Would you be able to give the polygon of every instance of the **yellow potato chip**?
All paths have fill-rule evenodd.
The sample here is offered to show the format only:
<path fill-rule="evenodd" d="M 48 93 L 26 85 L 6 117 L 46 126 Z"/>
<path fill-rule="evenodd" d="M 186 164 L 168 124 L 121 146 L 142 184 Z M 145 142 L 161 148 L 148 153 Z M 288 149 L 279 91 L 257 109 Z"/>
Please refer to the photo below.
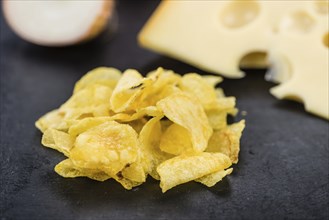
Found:
<path fill-rule="evenodd" d="M 119 171 L 113 178 L 122 185 L 125 189 L 130 189 L 141 184 L 146 181 L 146 178 L 147 174 L 143 164 L 141 156 L 142 156 L 140 149 L 139 148 L 138 155 L 136 161 L 131 164 L 127 164 L 123 169 L 124 170 Z"/>
<path fill-rule="evenodd" d="M 111 108 L 115 113 L 122 112 L 132 110 L 136 108 L 137 103 L 142 101 L 140 99 L 142 95 L 143 90 L 151 84 L 152 80 L 147 78 L 143 78 L 143 76 L 135 70 L 131 69 L 126 70 L 116 86 L 110 99 Z"/>
<path fill-rule="evenodd" d="M 235 107 L 235 98 L 233 97 L 222 97 L 224 98 L 219 98 L 215 101 L 207 104 L 205 107 L 205 111 L 208 118 L 210 124 L 213 129 L 217 130 L 225 128 L 227 125 L 227 116 L 228 114 L 235 115 L 237 111 Z"/>
<path fill-rule="evenodd" d="M 166 118 L 162 118 L 160 121 L 161 127 L 162 132 L 164 133 L 169 127 L 170 126 L 174 123 L 173 122 Z"/>
<path fill-rule="evenodd" d="M 137 120 L 126 122 L 124 123 L 129 125 L 139 134 L 144 126 L 147 122 L 147 119 L 143 117 L 143 118 Z"/>
<path fill-rule="evenodd" d="M 73 137 L 75 137 L 91 128 L 99 125 L 105 122 L 109 121 L 113 121 L 114 120 L 110 117 L 89 117 L 79 120 L 74 120 L 74 121 L 71 125 L 68 131 L 68 134 Z"/>
<path fill-rule="evenodd" d="M 148 74 L 148 75 L 146 76 L 154 81 L 149 92 L 152 96 L 152 94 L 156 94 L 162 91 L 164 87 L 169 86 L 173 86 L 177 85 L 180 81 L 181 80 L 181 76 L 177 74 L 170 70 L 164 70 L 164 69 L 160 67 L 155 71 Z"/>
<path fill-rule="evenodd" d="M 205 111 L 209 121 L 211 127 L 216 130 L 222 129 L 226 127 L 227 125 L 227 115 L 228 115 L 226 111 L 215 109 L 209 109 Z"/>
<path fill-rule="evenodd" d="M 139 145 L 136 131 L 128 125 L 120 124 L 114 121 L 109 121 L 92 128 L 82 133 L 77 137 L 73 148 L 70 153 L 70 158 L 74 164 L 78 167 L 90 169 L 99 169 L 112 176 L 116 175 L 120 171 L 128 164 L 135 162 L 137 157 Z"/>
<path fill-rule="evenodd" d="M 192 148 L 192 145 L 191 138 L 188 131 L 183 127 L 174 123 L 174 124 L 170 125 L 163 134 L 161 138 L 160 145 L 160 149 L 165 152 L 168 153 L 175 155 L 178 155 Z"/>
<path fill-rule="evenodd" d="M 160 187 L 162 188 L 162 192 L 165 192 L 175 186 L 184 183 L 194 180 L 211 173 L 228 168 L 231 164 L 230 158 L 223 154 L 219 153 L 214 153 L 200 152 L 202 153 L 188 154 L 183 154 L 175 157 L 171 159 L 165 161 L 158 166 L 157 171 L 160 176 Z"/>
<path fill-rule="evenodd" d="M 58 109 L 52 110 L 54 111 L 49 112 L 40 118 L 36 121 L 35 126 L 43 133 L 49 128 L 53 128 L 59 130 L 64 130 L 64 131 L 68 129 L 68 127 L 64 120 L 64 114 L 62 114 Z"/>
<path fill-rule="evenodd" d="M 243 130 L 245 126 L 245 122 L 246 121 L 242 120 L 240 122 L 230 125 L 227 127 L 221 130 L 217 131 L 214 132 L 209 141 L 208 146 L 206 150 L 208 152 L 220 152 L 230 157 L 232 163 L 237 163 L 238 161 L 238 156 L 240 149 L 240 140 L 242 133 Z"/>
<path fill-rule="evenodd" d="M 99 67 L 97 68 L 92 70 L 85 74 L 76 84 L 74 88 L 74 92 L 72 93 L 76 93 L 81 90 L 93 84 L 97 84 L 104 85 L 109 87 L 113 90 L 117 83 L 121 77 L 121 73 L 118 69 L 105 67 Z"/>
<path fill-rule="evenodd" d="M 41 143 L 46 147 L 48 147 L 56 150 L 63 153 L 64 155 L 68 157 L 70 154 L 71 149 L 73 148 L 74 138 L 73 138 L 68 134 L 66 133 L 55 129 L 49 128 L 43 134 Z"/>
<path fill-rule="evenodd" d="M 214 109 L 219 110 L 225 111 L 233 115 L 237 112 L 236 111 L 235 107 L 236 101 L 235 97 L 221 97 L 223 98 L 218 98 L 214 101 L 205 105 L 205 109 L 208 110 Z"/>
<path fill-rule="evenodd" d="M 216 96 L 217 98 L 221 98 L 225 97 L 225 94 L 222 88 L 216 88 L 215 90 Z"/>
<path fill-rule="evenodd" d="M 240 139 L 244 125 L 244 121 L 227 126 L 227 114 L 236 115 L 235 98 L 231 97 L 225 97 L 224 92 L 219 88 L 215 89 L 216 85 L 221 82 L 222 78 L 215 76 L 203 76 L 193 73 L 186 74 L 182 77 L 172 71 L 161 68 L 151 72 L 144 77 L 134 69 L 127 69 L 122 75 L 118 69 L 101 67 L 90 71 L 76 83 L 73 94 L 60 108 L 50 112 L 41 117 L 36 123 L 36 127 L 43 133 L 42 144 L 47 147 L 55 149 L 65 154 L 69 158 L 56 165 L 55 170 L 58 174 L 64 177 L 87 177 L 101 182 L 111 178 L 119 183 L 126 189 L 130 189 L 145 182 L 148 174 L 160 181 L 160 186 L 164 192 L 177 185 L 194 180 L 210 187 L 232 172 L 231 164 L 238 161 Z"/>
<path fill-rule="evenodd" d="M 223 78 L 219 76 L 208 75 L 204 75 L 203 77 L 202 75 L 203 80 L 213 87 L 217 87 L 215 86 L 223 81 Z"/>
<path fill-rule="evenodd" d="M 213 132 L 203 108 L 201 104 L 196 100 L 187 95 L 182 93 L 183 94 L 178 94 L 172 95 L 166 98 L 161 100 L 157 103 L 157 107 L 164 112 L 164 115 L 172 121 L 181 126 L 185 128 L 190 134 L 193 146 L 195 151 L 199 152 L 204 151 L 207 146 L 209 139 Z"/>
<path fill-rule="evenodd" d="M 226 176 L 232 173 L 233 169 L 234 168 L 228 168 L 230 169 L 216 171 L 216 172 L 206 175 L 200 178 L 195 180 L 196 181 L 201 183 L 209 187 L 211 187 L 213 186 L 220 181 Z"/>
<path fill-rule="evenodd" d="M 124 113 L 118 113 L 111 117 L 114 121 L 115 120 L 122 122 L 127 122 L 136 120 L 141 118 L 145 116 L 153 116 L 151 117 L 160 116 L 164 114 L 156 107 L 154 106 L 149 106 L 147 107 L 136 110 L 138 111 L 132 114 Z"/>
<path fill-rule="evenodd" d="M 60 111 L 64 114 L 64 119 L 78 119 L 82 116 L 87 115 L 90 117 L 109 116 L 110 114 L 110 105 L 109 101 L 112 94 L 112 89 L 106 86 L 98 85 L 91 85 L 84 89 L 80 90 L 76 93 L 65 103 L 60 107 Z"/>
<path fill-rule="evenodd" d="M 189 93 L 193 96 L 197 98 L 202 105 L 205 106 L 210 103 L 216 101 L 217 98 L 216 93 L 212 84 L 208 82 L 204 78 L 197 74 L 193 73 L 188 73 L 190 74 L 185 74 L 182 78 L 181 82 L 180 82 L 179 86 L 182 90 Z"/>
<path fill-rule="evenodd" d="M 124 177 L 123 177 L 121 172 L 118 172 L 117 175 L 113 176 L 112 178 L 114 179 L 122 185 L 125 189 L 130 190 L 134 187 L 135 187 L 142 184 L 144 182 L 138 182 L 130 180 Z"/>
<path fill-rule="evenodd" d="M 62 176 L 67 178 L 82 177 L 87 177 L 94 180 L 100 181 L 104 181 L 111 178 L 110 176 L 102 171 L 89 169 L 82 169 L 75 166 L 70 159 L 67 159 L 60 162 L 60 163 L 55 166 L 55 172 Z"/>
<path fill-rule="evenodd" d="M 146 178 L 146 174 L 142 163 L 139 161 L 137 162 L 135 162 L 129 165 L 127 165 L 127 167 L 122 170 L 122 176 L 125 178 L 135 182 L 145 182 Z"/>
<path fill-rule="evenodd" d="M 140 133 L 139 138 L 141 145 L 143 156 L 142 156 L 145 169 L 153 178 L 158 180 L 159 176 L 156 170 L 157 166 L 161 163 L 169 158 L 173 157 L 172 156 L 161 151 L 159 146 L 162 133 L 160 121 L 161 117 L 154 117 L 147 122 L 143 128 Z"/>

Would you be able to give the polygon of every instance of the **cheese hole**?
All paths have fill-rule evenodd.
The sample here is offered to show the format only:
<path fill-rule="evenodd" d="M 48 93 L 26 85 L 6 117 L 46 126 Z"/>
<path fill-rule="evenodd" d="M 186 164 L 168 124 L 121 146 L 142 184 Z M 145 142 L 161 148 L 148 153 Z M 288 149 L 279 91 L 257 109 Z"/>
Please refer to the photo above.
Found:
<path fill-rule="evenodd" d="M 329 1 L 327 0 L 317 0 L 313 3 L 315 4 L 315 8 L 316 12 L 318 12 L 320 14 L 328 14 L 329 12 Z"/>
<path fill-rule="evenodd" d="M 241 68 L 265 68 L 268 66 L 267 59 L 267 54 L 263 52 L 251 52 L 242 57 L 239 64 Z"/>
<path fill-rule="evenodd" d="M 220 21 L 221 19 L 222 24 L 228 28 L 232 28 L 233 29 L 242 27 L 252 22 L 258 16 L 260 12 L 260 8 L 258 3 L 257 2 L 257 1 L 250 0 L 242 1 L 235 0 L 227 4 L 224 8 L 221 14 Z"/>
<path fill-rule="evenodd" d="M 284 97 L 284 98 L 288 100 L 292 100 L 300 103 L 303 103 L 303 99 L 299 96 L 295 94 L 289 94 Z"/>
<path fill-rule="evenodd" d="M 290 14 L 290 15 L 283 18 L 280 23 L 279 30 L 281 32 L 289 32 L 302 33 L 307 33 L 311 31 L 315 25 L 315 22 L 313 18 L 307 13 L 303 11 L 297 11 L 297 12 Z"/>
<path fill-rule="evenodd" d="M 328 32 L 324 35 L 323 40 L 323 42 L 326 47 L 329 48 L 329 32 Z"/>

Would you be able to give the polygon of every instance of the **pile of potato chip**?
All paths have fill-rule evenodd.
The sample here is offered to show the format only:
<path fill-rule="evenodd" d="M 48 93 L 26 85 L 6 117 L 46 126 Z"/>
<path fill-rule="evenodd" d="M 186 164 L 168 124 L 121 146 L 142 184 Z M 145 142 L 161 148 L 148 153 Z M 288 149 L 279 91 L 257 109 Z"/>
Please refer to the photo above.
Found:
<path fill-rule="evenodd" d="M 148 174 L 159 181 L 163 192 L 177 185 L 194 180 L 210 187 L 232 172 L 231 164 L 238 162 L 240 138 L 245 125 L 244 120 L 231 125 L 227 125 L 227 114 L 236 115 L 235 97 L 225 97 L 222 90 L 214 87 L 223 79 L 217 76 L 203 76 L 193 73 L 189 73 L 182 76 L 171 71 L 160 68 L 150 73 L 145 77 L 135 70 L 129 69 L 122 73 L 118 70 L 113 68 L 100 67 L 89 72 L 76 83 L 73 94 L 63 105 L 40 118 L 36 123 L 36 127 L 43 132 L 42 144 L 47 147 L 55 149 L 63 153 L 67 158 L 56 165 L 55 170 L 58 174 L 64 177 L 87 177 L 95 180 L 102 181 L 113 178 L 125 188 L 130 189 L 145 182 Z"/>

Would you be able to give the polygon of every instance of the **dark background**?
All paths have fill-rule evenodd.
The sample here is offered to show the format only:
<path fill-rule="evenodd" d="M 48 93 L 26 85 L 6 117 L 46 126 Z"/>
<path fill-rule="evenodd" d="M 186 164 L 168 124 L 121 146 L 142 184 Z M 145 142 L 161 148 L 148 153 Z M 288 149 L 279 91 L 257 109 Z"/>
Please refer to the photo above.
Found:
<path fill-rule="evenodd" d="M 54 166 L 64 158 L 60 153 L 40 146 L 41 134 L 34 126 L 34 122 L 43 114 L 57 107 L 70 96 L 74 84 L 86 71 L 99 66 L 111 66 L 124 70 L 128 68 L 136 68 L 144 74 L 160 66 L 182 73 L 194 71 L 200 73 L 204 72 L 172 59 L 155 54 L 138 47 L 135 36 L 158 3 L 157 1 L 119 1 L 117 8 L 119 19 L 119 25 L 115 35 L 105 34 L 95 41 L 84 45 L 66 48 L 48 48 L 32 45 L 20 39 L 10 30 L 1 15 L 1 38 L 0 42 L 1 62 L 1 201 L 0 211 L 1 220 L 8 219 L 200 219 L 224 218 L 229 219 L 328 219 L 328 177 L 328 144 L 329 122 L 304 112 L 302 105 L 293 102 L 277 100 L 269 94 L 269 89 L 275 85 L 264 80 L 264 71 L 247 71 L 247 76 L 239 80 L 226 80 L 221 84 L 227 95 L 237 96 L 239 110 L 248 112 L 246 116 L 238 115 L 235 120 L 245 118 L 248 123 L 241 142 L 240 160 L 233 174 L 214 187 L 209 188 L 194 182 L 181 185 L 162 195 L 158 182 L 148 178 L 148 182 L 128 192 L 114 181 L 98 182 L 85 178 L 65 179 L 53 172 Z"/>

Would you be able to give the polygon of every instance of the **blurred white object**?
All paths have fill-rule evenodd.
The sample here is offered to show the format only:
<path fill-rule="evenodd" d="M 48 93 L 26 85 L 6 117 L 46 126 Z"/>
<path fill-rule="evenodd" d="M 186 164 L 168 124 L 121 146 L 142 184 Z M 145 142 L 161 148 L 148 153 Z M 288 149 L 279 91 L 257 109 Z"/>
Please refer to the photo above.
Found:
<path fill-rule="evenodd" d="M 12 29 L 22 38 L 37 45 L 50 46 L 66 46 L 75 44 L 89 40 L 95 37 L 102 32 L 111 18 L 112 17 L 115 3 L 114 0 L 41 0 L 3 0 L 3 10 L 5 18 Z"/>

